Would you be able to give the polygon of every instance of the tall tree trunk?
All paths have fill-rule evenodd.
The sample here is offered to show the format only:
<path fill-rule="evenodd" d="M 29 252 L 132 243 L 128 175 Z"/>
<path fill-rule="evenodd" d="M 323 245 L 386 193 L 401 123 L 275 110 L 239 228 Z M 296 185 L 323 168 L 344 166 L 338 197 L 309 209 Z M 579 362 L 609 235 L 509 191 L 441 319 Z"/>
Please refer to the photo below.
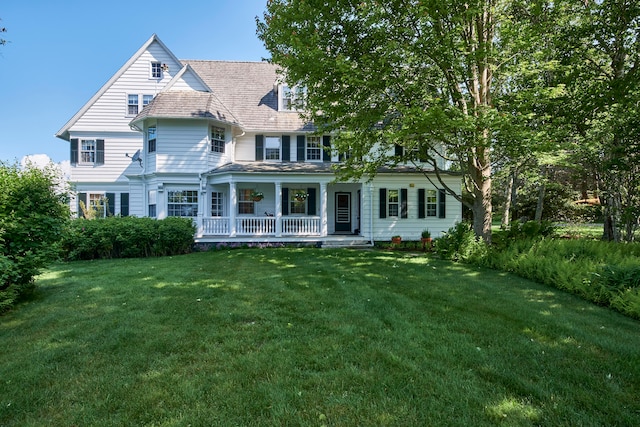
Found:
<path fill-rule="evenodd" d="M 541 168 L 541 173 L 540 182 L 538 186 L 538 197 L 535 214 L 534 220 L 538 222 L 542 220 L 543 211 L 544 207 L 544 200 L 546 189 L 547 168 L 545 166 Z"/>
<path fill-rule="evenodd" d="M 473 189 L 474 202 L 472 207 L 473 217 L 473 229 L 476 235 L 481 238 L 487 243 L 491 243 L 492 237 L 491 229 L 492 221 L 491 177 L 491 166 L 489 149 L 485 148 L 477 148 L 476 155 L 472 165 L 470 165 Z"/>
<path fill-rule="evenodd" d="M 507 187 L 505 193 L 505 204 L 501 224 L 501 228 L 504 229 L 508 228 L 510 224 L 511 207 L 515 202 L 515 197 L 516 193 L 515 182 L 517 173 L 517 169 L 514 169 L 509 175 L 507 179 Z"/>

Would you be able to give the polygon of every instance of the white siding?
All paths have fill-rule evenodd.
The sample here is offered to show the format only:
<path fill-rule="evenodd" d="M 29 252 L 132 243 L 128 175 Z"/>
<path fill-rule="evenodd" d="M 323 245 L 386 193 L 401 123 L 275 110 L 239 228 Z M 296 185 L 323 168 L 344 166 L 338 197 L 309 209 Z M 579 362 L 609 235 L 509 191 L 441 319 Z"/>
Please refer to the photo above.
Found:
<path fill-rule="evenodd" d="M 255 161 L 255 134 L 250 134 L 248 133 L 241 137 L 237 137 L 236 141 L 235 154 L 235 160 L 240 161 Z"/>
<path fill-rule="evenodd" d="M 170 80 L 172 75 L 179 71 L 179 64 L 174 62 L 169 54 L 155 41 L 150 46 L 148 50 L 139 57 L 135 63 L 120 76 L 114 83 L 78 120 L 70 129 L 71 132 L 100 130 L 105 132 L 116 131 L 130 132 L 129 123 L 133 117 L 127 113 L 127 94 L 143 94 L 156 95 Z M 153 60 L 169 65 L 169 72 L 164 73 L 161 80 L 150 78 L 150 65 Z M 142 108 L 142 97 L 140 96 L 139 112 Z"/>
<path fill-rule="evenodd" d="M 208 122 L 201 120 L 158 120 L 158 138 L 156 156 L 156 173 L 170 173 L 174 172 L 185 173 L 191 173 L 206 172 L 208 165 L 209 141 L 208 137 L 209 129 Z"/>
<path fill-rule="evenodd" d="M 432 217 L 418 218 L 418 189 L 437 189 L 421 175 L 407 175 L 407 174 L 392 176 L 386 174 L 377 176 L 372 183 L 372 187 L 366 186 L 363 190 L 365 194 L 362 210 L 362 228 L 368 238 L 371 234 L 371 225 L 373 225 L 373 240 L 388 240 L 395 235 L 400 235 L 406 240 L 419 240 L 421 231 L 425 229 L 429 229 L 433 238 L 439 237 L 456 223 L 462 220 L 461 204 L 452 195 L 446 194 L 446 218 Z M 393 189 L 407 189 L 407 204 L 408 218 L 394 217 L 380 218 L 380 188 Z M 461 189 L 461 181 L 459 176 L 446 176 L 445 182 L 459 193 Z M 438 182 L 434 176 L 434 182 Z"/>
<path fill-rule="evenodd" d="M 85 139 L 104 139 L 105 143 L 104 164 L 95 166 L 79 164 L 71 167 L 70 181 L 74 183 L 85 182 L 127 182 L 126 174 L 139 174 L 142 170 L 138 162 L 132 162 L 130 158 L 126 157 L 127 152 L 131 157 L 137 150 L 142 149 L 142 138 L 140 133 L 130 131 L 127 133 L 103 133 L 75 132 L 70 135 L 72 139 L 76 138 L 80 140 Z"/>

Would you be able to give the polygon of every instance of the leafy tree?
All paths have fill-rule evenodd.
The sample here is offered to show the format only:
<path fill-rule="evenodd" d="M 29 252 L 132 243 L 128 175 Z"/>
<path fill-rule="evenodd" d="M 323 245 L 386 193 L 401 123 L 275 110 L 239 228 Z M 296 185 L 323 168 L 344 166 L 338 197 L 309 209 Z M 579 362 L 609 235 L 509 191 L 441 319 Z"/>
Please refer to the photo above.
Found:
<path fill-rule="evenodd" d="M 504 147 L 508 147 L 523 130 L 516 122 L 525 119 L 512 103 L 502 104 L 499 98 L 511 91 L 515 73 L 534 72 L 547 61 L 544 55 L 531 55 L 538 47 L 532 41 L 542 38 L 534 18 L 544 16 L 545 2 L 514 2 L 498 0 L 370 1 L 271 0 L 263 17 L 257 20 L 258 34 L 272 55 L 271 61 L 282 66 L 287 84 L 307 88 L 305 116 L 324 132 L 331 131 L 336 135 L 335 146 L 341 152 L 350 154 L 339 171 L 343 178 L 373 176 L 380 167 L 410 162 L 419 167 L 425 161 L 439 178 L 449 166 L 463 172 L 466 198 L 451 189 L 447 189 L 473 211 L 473 231 L 487 241 L 491 240 L 492 203 L 491 199 L 492 157 Z M 522 151 L 538 140 L 521 138 L 518 145 Z"/>
<path fill-rule="evenodd" d="M 629 0 L 602 0 L 604 1 L 562 2 L 572 8 L 573 19 L 563 30 L 558 40 L 559 58 L 568 71 L 566 75 L 567 95 L 563 112 L 574 133 L 574 152 L 576 161 L 591 170 L 597 181 L 599 196 L 604 208 L 605 223 L 602 237 L 606 240 L 632 240 L 640 217 L 640 168 L 639 164 L 640 116 L 640 3 Z"/>
<path fill-rule="evenodd" d="M 21 170 L 17 165 L 0 164 L 0 312 L 10 307 L 14 300 L 31 287 L 33 279 L 45 265 L 57 256 L 56 243 L 60 238 L 65 224 L 69 217 L 67 196 L 59 191 L 59 173 L 51 166 L 41 170 L 31 165 Z"/>

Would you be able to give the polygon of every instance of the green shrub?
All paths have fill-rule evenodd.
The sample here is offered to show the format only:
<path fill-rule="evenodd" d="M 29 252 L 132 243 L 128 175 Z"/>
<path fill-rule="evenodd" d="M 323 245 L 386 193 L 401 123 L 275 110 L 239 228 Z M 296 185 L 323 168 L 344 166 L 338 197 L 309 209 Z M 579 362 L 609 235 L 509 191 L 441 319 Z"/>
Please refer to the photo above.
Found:
<path fill-rule="evenodd" d="M 0 162 L 0 312 L 10 308 L 16 299 L 33 288 L 33 280 L 40 270 L 57 257 L 57 244 L 69 215 L 66 193 L 58 191 L 60 180 L 60 172 L 51 166 L 41 169 L 28 165 L 24 168 Z"/>
<path fill-rule="evenodd" d="M 619 244 L 608 242 L 579 239 L 573 240 L 541 238 L 533 238 L 508 240 L 505 245 L 492 247 L 485 257 L 470 258 L 468 261 L 478 265 L 514 273 L 522 277 L 552 286 L 578 295 L 597 304 L 610 306 L 630 316 L 640 319 L 640 244 Z"/>
<path fill-rule="evenodd" d="M 83 260 L 105 258 L 132 258 L 183 254 L 191 252 L 194 242 L 195 225 L 191 219 L 172 217 L 160 220 L 150 218 L 128 217 L 108 217 L 91 220 L 81 219 L 72 221 L 62 241 L 62 248 L 63 258 L 70 260 Z"/>
<path fill-rule="evenodd" d="M 475 235 L 470 223 L 466 222 L 460 222 L 450 229 L 441 237 L 434 240 L 434 251 L 436 255 L 442 258 L 457 261 L 478 262 L 487 255 L 487 247 L 485 243 Z"/>

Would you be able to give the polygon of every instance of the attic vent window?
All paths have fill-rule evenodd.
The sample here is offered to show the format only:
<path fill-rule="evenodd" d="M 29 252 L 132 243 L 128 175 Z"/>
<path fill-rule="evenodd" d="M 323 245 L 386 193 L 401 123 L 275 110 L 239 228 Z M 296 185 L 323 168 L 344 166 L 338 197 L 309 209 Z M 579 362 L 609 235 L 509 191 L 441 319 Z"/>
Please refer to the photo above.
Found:
<path fill-rule="evenodd" d="M 161 62 L 151 62 L 151 78 L 160 79 L 162 78 L 162 74 L 163 68 Z"/>

